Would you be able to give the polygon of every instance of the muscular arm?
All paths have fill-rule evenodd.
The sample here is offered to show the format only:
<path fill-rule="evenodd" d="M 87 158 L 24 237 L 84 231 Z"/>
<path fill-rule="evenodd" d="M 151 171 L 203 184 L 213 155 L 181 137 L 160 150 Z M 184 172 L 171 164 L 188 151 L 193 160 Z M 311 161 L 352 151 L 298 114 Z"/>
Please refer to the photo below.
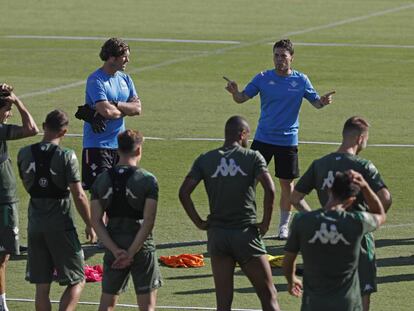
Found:
<path fill-rule="evenodd" d="M 154 226 L 156 216 L 157 206 L 157 201 L 153 199 L 146 199 L 144 209 L 143 219 L 143 223 L 136 236 L 133 242 L 129 247 L 127 251 L 130 258 L 132 258 L 142 247 L 145 241 L 150 234 Z"/>
<path fill-rule="evenodd" d="M 90 242 L 94 242 L 96 237 L 94 230 L 92 229 L 91 216 L 89 204 L 87 197 L 82 187 L 80 181 L 75 183 L 70 183 L 69 186 L 76 208 L 86 226 L 85 231 L 87 238 Z"/>
<path fill-rule="evenodd" d="M 124 114 L 116 107 L 108 101 L 104 100 L 106 101 L 100 101 L 96 103 L 96 110 L 103 118 L 108 119 L 118 119 L 124 116 Z"/>
<path fill-rule="evenodd" d="M 129 116 L 141 115 L 141 102 L 139 97 L 135 96 L 134 96 L 126 102 L 119 102 L 118 104 L 118 108 L 124 115 Z"/>
<path fill-rule="evenodd" d="M 388 211 L 392 204 L 392 198 L 390 193 L 388 189 L 387 188 L 383 188 L 377 192 L 376 193 L 376 194 L 380 200 L 384 208 L 385 212 L 389 212 Z"/>
<path fill-rule="evenodd" d="M 263 218 L 261 222 L 258 226 L 262 235 L 263 235 L 268 231 L 270 224 L 274 205 L 275 191 L 275 187 L 272 178 L 267 171 L 257 176 L 257 179 L 263 187 L 264 191 L 263 208 L 264 206 Z"/>
<path fill-rule="evenodd" d="M 291 204 L 300 212 L 307 212 L 311 211 L 311 209 L 309 205 L 307 203 L 304 198 L 305 196 L 305 194 L 300 192 L 296 190 L 294 190 L 291 195 Z"/>
<path fill-rule="evenodd" d="M 116 119 L 120 118 L 124 116 L 132 116 L 141 114 L 141 102 L 138 97 L 134 96 L 127 102 L 118 102 L 117 106 L 108 101 L 100 101 L 96 103 L 96 109 L 100 115 L 106 119 Z"/>
<path fill-rule="evenodd" d="M 20 116 L 21 116 L 22 126 L 14 126 L 9 139 L 14 140 L 24 138 L 36 135 L 39 131 L 39 130 L 33 118 L 21 100 L 13 93 L 9 97 L 10 101 L 14 104 L 19 112 Z"/>
<path fill-rule="evenodd" d="M 103 222 L 103 217 L 104 211 L 99 201 L 100 200 L 91 200 L 91 220 L 93 227 L 98 235 L 99 239 L 104 245 L 108 249 L 113 253 L 115 257 L 117 257 L 117 253 L 122 250 L 117 244 L 115 244 L 109 235 L 106 227 Z"/>
<path fill-rule="evenodd" d="M 245 102 L 251 98 L 244 93 L 245 92 L 241 92 L 238 90 L 238 86 L 236 82 L 234 81 L 229 81 L 226 87 L 225 88 L 228 92 L 232 94 L 233 99 L 235 102 L 240 104 Z"/>
<path fill-rule="evenodd" d="M 206 230 L 207 226 L 207 222 L 201 219 L 200 215 L 196 210 L 193 202 L 191 197 L 191 193 L 192 193 L 199 183 L 200 182 L 189 177 L 186 177 L 180 188 L 179 193 L 179 198 L 182 205 L 187 214 L 194 224 L 198 228 L 202 230 Z"/>

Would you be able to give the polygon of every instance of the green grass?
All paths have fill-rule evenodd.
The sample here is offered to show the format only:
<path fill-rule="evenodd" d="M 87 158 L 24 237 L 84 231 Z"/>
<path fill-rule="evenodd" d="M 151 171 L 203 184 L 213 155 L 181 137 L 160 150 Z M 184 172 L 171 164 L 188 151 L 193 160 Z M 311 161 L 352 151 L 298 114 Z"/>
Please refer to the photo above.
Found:
<path fill-rule="evenodd" d="M 191 39 L 241 41 L 240 45 L 131 42 L 131 61 L 126 69 L 133 78 L 143 102 L 143 116 L 127 119 L 127 127 L 141 129 L 146 136 L 167 138 L 163 141 L 146 140 L 142 165 L 158 177 L 160 184 L 160 199 L 154 239 L 160 244 L 205 239 L 205 234 L 195 229 L 185 214 L 177 199 L 178 188 L 196 156 L 202 152 L 219 146 L 220 142 L 193 141 L 187 142 L 173 140 L 178 137 L 199 137 L 222 138 L 223 124 L 230 115 L 239 114 L 246 116 L 252 127 L 256 126 L 260 104 L 257 98 L 242 105 L 235 105 L 224 89 L 223 74 L 236 80 L 242 88 L 258 72 L 272 67 L 271 47 L 270 43 L 290 33 L 299 32 L 289 37 L 295 42 L 404 45 L 414 45 L 414 7 L 373 16 L 373 14 L 408 5 L 407 1 L 390 0 L 342 1 L 336 0 L 252 1 L 184 0 L 132 1 L 29 1 L 15 0 L 2 3 L 2 16 L 0 20 L 0 80 L 14 84 L 18 96 L 85 80 L 87 76 L 100 65 L 98 55 L 102 40 L 93 41 L 14 39 L 4 37 L 10 35 L 40 35 Z M 317 90 L 323 93 L 333 89 L 337 91 L 334 104 L 322 110 L 316 110 L 305 101 L 301 113 L 300 141 L 339 142 L 342 124 L 350 115 L 363 115 L 371 122 L 370 144 L 412 144 L 414 135 L 412 90 L 414 66 L 413 49 L 405 48 L 332 47 L 298 45 L 295 49 L 294 67 L 308 74 Z M 393 196 L 394 201 L 385 227 L 377 232 L 379 292 L 372 297 L 372 310 L 411 310 L 414 303 L 414 276 L 413 204 L 410 194 L 414 184 L 413 148 L 370 147 L 361 155 L 372 160 L 380 170 Z M 197 252 L 206 254 L 206 266 L 198 269 L 161 269 L 166 283 L 158 295 L 158 305 L 209 307 L 215 306 L 214 287 L 205 245 L 181 247 L 163 247 L 158 250 L 159 255 Z M 24 101 L 40 125 L 48 111 L 58 107 L 73 115 L 77 105 L 83 104 L 84 84 L 40 96 L 25 96 Z M 34 298 L 34 287 L 24 281 L 25 262 L 24 257 L 8 265 L 7 296 L 13 298 Z M 247 279 L 238 270 L 235 277 L 234 308 L 259 308 L 259 302 Z M 300 145 L 300 165 L 303 173 L 312 160 L 334 150 L 334 145 Z M 279 291 L 279 300 L 283 310 L 298 310 L 301 302 L 287 294 L 285 281 L 279 269 L 273 269 L 274 281 Z M 19 182 L 21 240 L 25 243 L 27 236 L 27 195 Z M 99 301 L 100 284 L 88 284 L 82 296 L 81 301 Z M 204 216 L 209 211 L 203 187 L 199 187 L 194 195 L 197 206 Z M 62 144 L 74 149 L 80 158 L 81 138 L 67 137 Z M 38 138 L 9 143 L 13 160 L 21 146 L 35 142 Z M 265 240 L 271 254 L 282 254 L 283 243 L 274 240 Z M 12 310 L 33 310 L 33 303 L 8 302 Z M 82 134 L 81 121 L 71 118 L 70 133 Z M 88 254 L 87 264 L 101 263 L 102 253 Z M 132 289 L 120 297 L 122 303 L 135 303 Z M 276 209 L 269 234 L 274 234 L 279 215 Z M 54 285 L 51 296 L 58 300 L 63 289 Z M 81 305 L 79 310 L 96 310 L 96 306 Z M 312 194 L 309 201 L 316 208 L 316 197 Z M 83 242 L 82 225 L 78 216 L 78 226 Z M 11 122 L 20 122 L 16 114 Z M 259 191 L 258 202 L 263 194 Z"/>

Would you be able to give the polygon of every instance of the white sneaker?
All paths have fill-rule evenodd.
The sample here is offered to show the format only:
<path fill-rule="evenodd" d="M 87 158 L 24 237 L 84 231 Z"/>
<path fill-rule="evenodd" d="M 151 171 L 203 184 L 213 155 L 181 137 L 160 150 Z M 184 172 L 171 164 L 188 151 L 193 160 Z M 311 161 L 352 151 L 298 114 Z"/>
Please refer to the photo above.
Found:
<path fill-rule="evenodd" d="M 282 225 L 284 226 L 279 227 L 279 233 L 277 238 L 279 239 L 277 240 L 287 240 L 289 232 L 288 226 L 286 225 Z"/>

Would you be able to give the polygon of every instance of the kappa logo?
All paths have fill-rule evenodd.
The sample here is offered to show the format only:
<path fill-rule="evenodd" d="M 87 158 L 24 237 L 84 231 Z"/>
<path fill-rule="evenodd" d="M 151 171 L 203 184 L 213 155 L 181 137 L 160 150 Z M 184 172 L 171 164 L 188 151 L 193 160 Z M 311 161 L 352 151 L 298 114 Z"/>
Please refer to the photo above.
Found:
<path fill-rule="evenodd" d="M 239 165 L 237 165 L 234 159 L 230 158 L 228 162 L 228 164 L 226 158 L 222 157 L 224 158 L 221 158 L 220 163 L 217 167 L 217 168 L 215 172 L 211 177 L 213 178 L 217 178 L 219 174 L 224 177 L 229 176 L 230 174 L 231 177 L 236 176 L 238 172 L 239 173 L 243 176 L 247 176 L 247 174 L 241 169 Z"/>
<path fill-rule="evenodd" d="M 371 291 L 375 289 L 374 288 L 371 284 L 366 284 L 363 289 L 363 292 Z"/>
<path fill-rule="evenodd" d="M 329 171 L 327 177 L 325 178 L 324 179 L 321 189 L 321 190 L 325 190 L 327 188 L 331 188 L 333 184 L 335 177 L 335 172 L 331 171 Z"/>
<path fill-rule="evenodd" d="M 272 80 L 271 80 L 267 83 L 270 85 L 277 85 L 275 84 L 277 83 Z"/>
<path fill-rule="evenodd" d="M 294 88 L 299 85 L 298 84 L 296 81 L 295 81 L 291 81 L 289 84 Z"/>
<path fill-rule="evenodd" d="M 317 230 L 312 238 L 308 242 L 308 243 L 313 244 L 318 240 L 323 244 L 329 244 L 327 243 L 334 245 L 338 244 L 339 241 L 341 241 L 346 245 L 350 245 L 350 243 L 344 238 L 343 234 L 339 233 L 336 226 L 337 225 L 331 224 L 329 228 L 331 230 L 328 230 L 328 227 L 326 223 L 321 223 L 320 230 Z"/>

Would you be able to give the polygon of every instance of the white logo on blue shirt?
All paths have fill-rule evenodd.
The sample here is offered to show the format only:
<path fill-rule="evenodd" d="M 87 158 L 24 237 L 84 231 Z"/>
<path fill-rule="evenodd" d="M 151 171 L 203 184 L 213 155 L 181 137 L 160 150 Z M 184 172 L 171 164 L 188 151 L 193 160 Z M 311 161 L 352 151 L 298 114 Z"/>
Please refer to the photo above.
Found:
<path fill-rule="evenodd" d="M 298 87 L 298 83 L 296 81 L 292 81 L 291 80 L 290 84 L 294 89 L 297 85 Z"/>
<path fill-rule="evenodd" d="M 219 173 L 220 174 L 225 177 L 229 175 L 233 177 L 239 173 L 243 176 L 247 176 L 247 174 L 238 166 L 234 160 L 233 158 L 229 159 L 229 163 L 228 164 L 225 157 L 221 158 L 220 163 L 217 167 L 215 173 L 210 177 L 214 178 L 218 177 Z"/>

